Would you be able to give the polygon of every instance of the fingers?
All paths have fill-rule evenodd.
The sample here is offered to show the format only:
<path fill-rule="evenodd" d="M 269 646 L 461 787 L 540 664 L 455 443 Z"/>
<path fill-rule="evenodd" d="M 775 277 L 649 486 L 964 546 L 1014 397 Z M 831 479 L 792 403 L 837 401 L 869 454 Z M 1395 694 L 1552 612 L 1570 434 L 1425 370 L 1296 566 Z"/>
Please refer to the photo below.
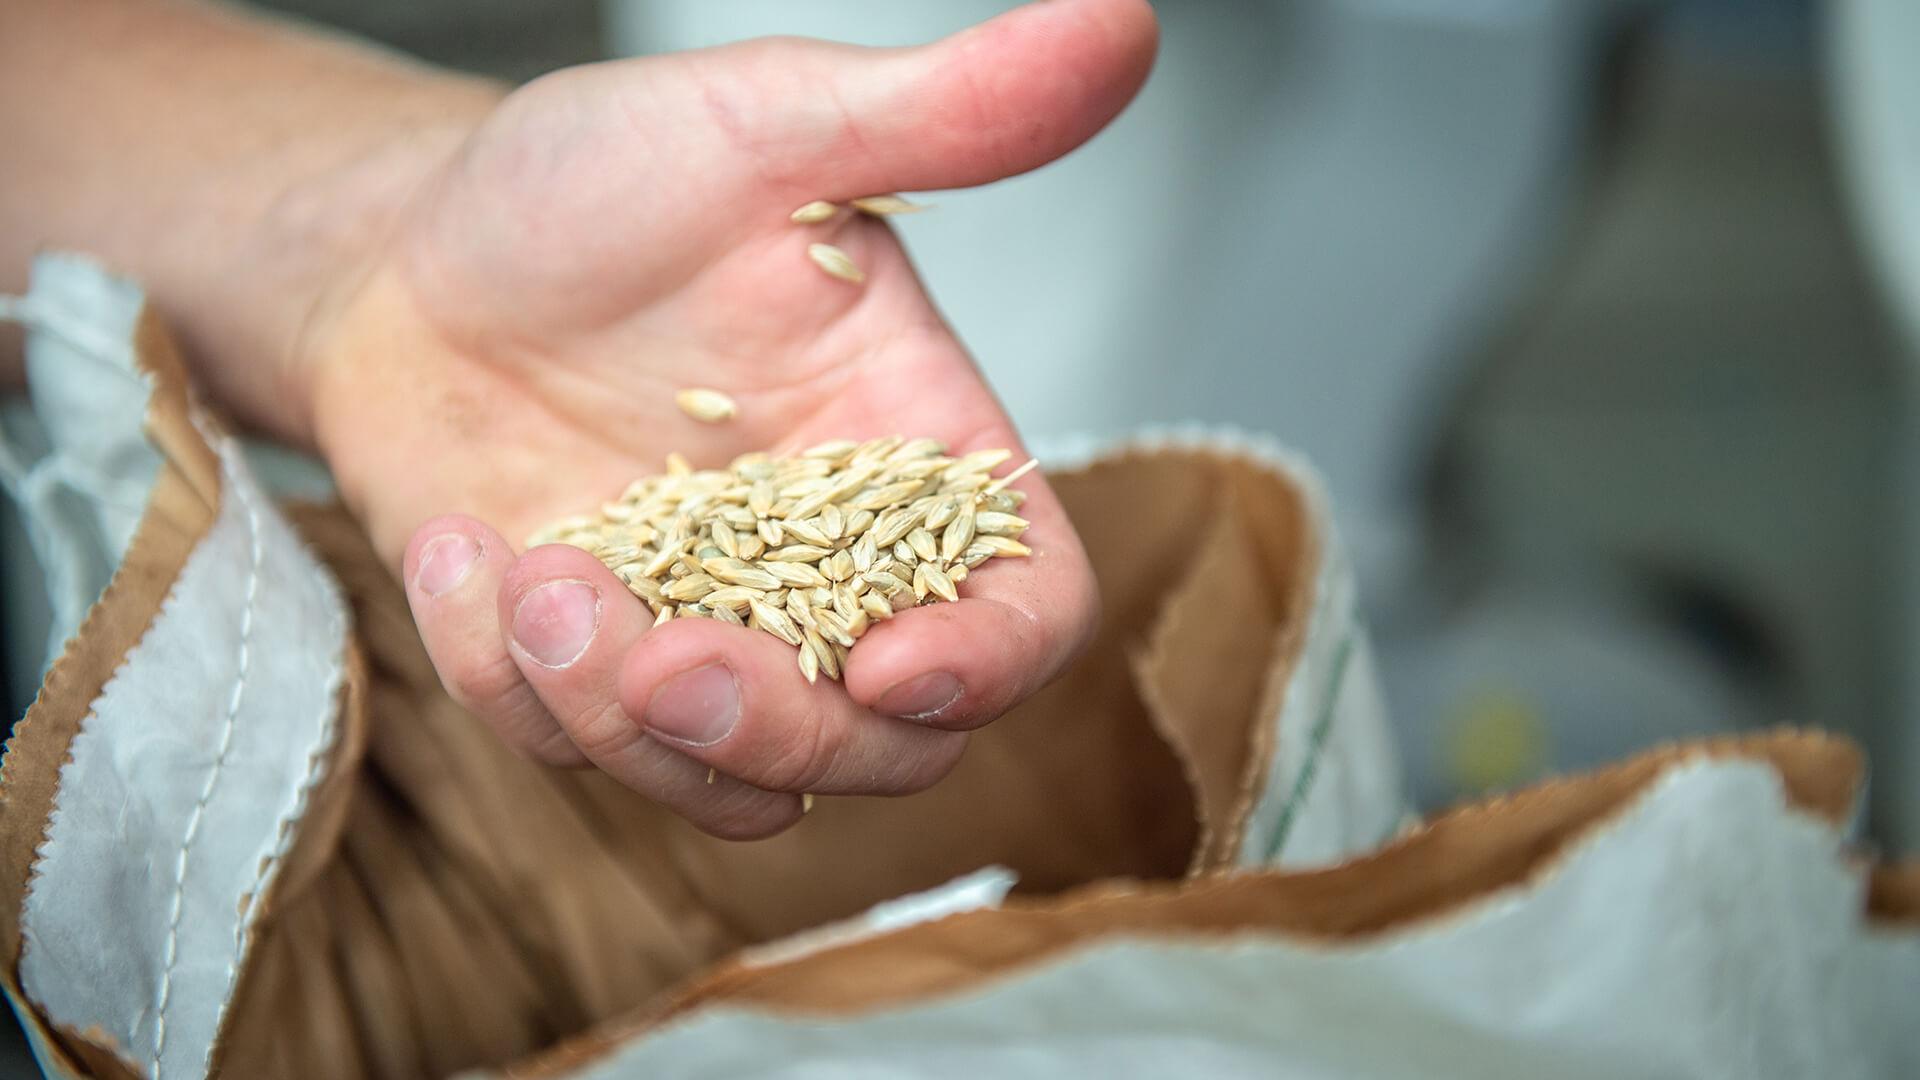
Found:
<path fill-rule="evenodd" d="M 413 538 L 405 562 L 409 597 L 430 655 L 451 697 L 487 721 L 508 744 L 538 760 L 565 765 L 591 764 L 717 835 L 739 839 L 769 835 L 794 823 L 803 811 L 798 793 L 898 794 L 922 790 L 948 773 L 964 749 L 965 735 L 876 716 L 830 680 L 808 685 L 798 669 L 792 648 L 762 633 L 702 620 L 681 620 L 653 630 L 649 611 L 599 562 L 579 549 L 553 544 L 516 559 L 501 536 L 471 518 L 448 517 L 432 520 Z"/>
<path fill-rule="evenodd" d="M 881 715 L 935 728 L 967 731 L 997 718 L 1054 678 L 1088 644 L 1099 617 L 1097 588 L 1087 558 L 1059 503 L 1037 477 L 1019 482 L 1031 496 L 1020 512 L 1033 523 L 1022 539 L 1034 552 L 1026 558 L 990 560 L 972 571 L 960 587 L 961 601 L 912 608 L 870 629 L 849 658 L 846 685 L 851 697 Z"/>
<path fill-rule="evenodd" d="M 918 190 L 983 184 L 1041 167 L 1084 143 L 1116 117 L 1146 81 L 1157 45 L 1157 22 L 1146 0 L 1056 0 L 1026 5 L 933 45 L 892 55 L 870 79 L 851 72 L 843 82 L 850 141 L 864 149 L 868 186 L 876 190 Z"/>
<path fill-rule="evenodd" d="M 855 49 L 796 39 L 769 40 L 707 54 L 716 78 L 708 83 L 734 137 L 768 165 L 768 178 L 812 197 L 839 198 L 889 191 L 963 187 L 987 183 L 1043 166 L 1088 140 L 1119 113 L 1144 83 L 1157 45 L 1157 24 L 1146 0 L 1052 0 L 1030 3 L 942 41 L 911 49 Z"/>
<path fill-rule="evenodd" d="M 648 733 L 689 756 L 758 787 L 785 792 L 900 794 L 926 789 L 953 767 L 964 748 L 965 736 L 877 717 L 851 699 L 842 687 L 825 678 L 810 686 L 798 669 L 793 648 L 767 634 L 703 620 L 677 620 L 650 633 L 627 657 L 619 681 L 619 703 Z"/>
<path fill-rule="evenodd" d="M 709 767 L 652 735 L 623 710 L 616 692 L 623 660 L 650 629 L 653 616 L 601 563 L 583 551 L 560 544 L 532 549 L 508 570 L 498 596 L 498 622 L 508 628 L 508 649 L 521 675 L 558 726 L 591 763 L 627 786 L 658 801 L 709 832 L 732 838 L 753 838 L 777 832 L 796 821 L 803 810 L 797 797 L 758 789 L 726 775 L 708 782 Z"/>
<path fill-rule="evenodd" d="M 454 515 L 432 519 L 416 530 L 404 554 L 403 571 L 408 599 L 423 641 L 444 686 L 453 700 L 485 720 L 507 744 L 528 757 L 557 766 L 582 766 L 588 761 L 567 737 L 523 678 L 506 648 L 497 611 L 497 597 L 516 556 L 500 534 L 473 518 Z"/>

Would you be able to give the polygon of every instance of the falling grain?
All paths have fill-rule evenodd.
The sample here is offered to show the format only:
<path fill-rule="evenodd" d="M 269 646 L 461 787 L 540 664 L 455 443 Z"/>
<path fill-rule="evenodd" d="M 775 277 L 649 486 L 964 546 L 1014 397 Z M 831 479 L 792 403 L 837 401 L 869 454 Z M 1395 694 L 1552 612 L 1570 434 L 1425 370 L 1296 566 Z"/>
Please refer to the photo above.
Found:
<path fill-rule="evenodd" d="M 703 423 L 720 424 L 732 419 L 737 413 L 737 405 L 731 397 L 718 390 L 696 387 L 677 391 L 674 402 L 683 413 Z"/>
<path fill-rule="evenodd" d="M 796 224 L 816 224 L 831 219 L 839 212 L 839 208 L 833 203 L 821 200 L 815 200 L 800 207 L 790 214 L 790 221 Z"/>
<path fill-rule="evenodd" d="M 809 245 L 807 250 L 809 258 L 822 270 L 830 276 L 852 283 L 862 283 L 865 279 L 865 275 L 846 253 L 837 247 L 823 243 L 814 243 Z"/>
<path fill-rule="evenodd" d="M 893 216 L 920 212 L 930 208 L 925 205 L 913 203 L 897 195 L 887 194 L 852 199 L 849 204 L 860 212 L 877 217 Z"/>

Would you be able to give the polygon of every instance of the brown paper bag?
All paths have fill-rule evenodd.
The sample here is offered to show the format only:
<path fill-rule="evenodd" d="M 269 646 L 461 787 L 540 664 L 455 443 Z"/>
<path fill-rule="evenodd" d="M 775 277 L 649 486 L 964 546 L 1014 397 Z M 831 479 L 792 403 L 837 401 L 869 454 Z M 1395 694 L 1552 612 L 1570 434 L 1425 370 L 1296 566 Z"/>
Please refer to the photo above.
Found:
<path fill-rule="evenodd" d="M 551 770 L 515 758 L 439 690 L 398 589 L 351 520 L 331 507 L 276 512 L 212 421 L 196 409 L 162 331 L 147 318 L 125 373 L 153 385 L 145 419 L 158 467 L 146 513 L 115 574 L 10 741 L 0 781 L 0 939 L 5 987 L 50 1070 L 70 1076 L 417 1077 L 480 1069 L 579 1077 L 804 1069 L 1046 1074 L 1069 1060 L 1145 1074 L 1185 1060 L 1254 1071 L 1310 1044 L 1325 1060 L 1392 1043 L 1354 1031 L 1330 1050 L 1301 1035 L 1277 1045 L 1248 1001 L 1326 1003 L 1289 963 L 1383 1014 L 1474 1064 L 1544 1061 L 1578 1026 L 1510 1031 L 1483 1017 L 1466 1024 L 1409 989 L 1462 970 L 1458 955 L 1395 966 L 1433 928 L 1489 917 L 1515 896 L 1549 940 L 1666 942 L 1653 927 L 1586 919 L 1564 887 L 1628 836 L 1627 855 L 1661 851 L 1690 805 L 1743 808 L 1785 859 L 1816 863 L 1844 907 L 1791 907 L 1851 949 L 1863 908 L 1886 926 L 1913 914 L 1913 873 L 1845 870 L 1838 836 L 1859 780 L 1852 749 L 1816 736 L 1786 734 L 1673 751 L 1451 815 L 1371 856 L 1320 871 L 1250 872 L 1308 820 L 1322 858 L 1378 837 L 1397 812 L 1388 763 L 1370 766 L 1365 657 L 1312 483 L 1269 455 L 1198 443 L 1117 453 L 1053 479 L 1089 544 L 1108 612 L 1089 654 L 1057 684 L 980 735 L 952 778 L 906 800 L 828 799 L 788 835 L 751 845 L 713 840 L 596 773 Z M 798 936 L 988 866 L 1010 869 L 1019 891 L 1002 909 L 962 913 L 872 937 L 858 923 L 819 939 Z M 1868 1010 L 1846 1032 L 1882 1062 L 1905 1050 Z M 1869 975 L 1894 988 L 1920 968 L 1872 956 Z M 1128 511 L 1144 496 L 1167 514 L 1149 522 Z"/>

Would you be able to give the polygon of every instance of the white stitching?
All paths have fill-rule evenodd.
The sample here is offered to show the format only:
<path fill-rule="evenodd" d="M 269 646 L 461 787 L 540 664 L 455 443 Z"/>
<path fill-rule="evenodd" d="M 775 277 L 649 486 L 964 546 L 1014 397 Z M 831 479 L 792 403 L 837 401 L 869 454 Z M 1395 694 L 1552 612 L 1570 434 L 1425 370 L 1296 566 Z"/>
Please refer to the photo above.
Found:
<path fill-rule="evenodd" d="M 176 863 L 175 880 L 167 938 L 163 952 L 164 967 L 156 1001 L 156 1024 L 152 1076 L 160 1077 L 161 1060 L 166 1040 L 166 1015 L 171 995 L 171 980 L 178 956 L 178 933 L 184 905 L 184 889 L 190 849 L 195 841 L 208 804 L 220 778 L 231 743 L 251 661 L 251 640 L 263 553 L 263 540 L 258 510 L 223 453 L 223 470 L 226 490 L 238 498 L 247 515 L 251 552 L 240 630 L 235 679 L 229 697 L 218 751 L 202 792 L 189 817 Z"/>
<path fill-rule="evenodd" d="M 227 985 L 222 995 L 221 1015 L 231 1004 L 249 929 L 256 913 L 260 911 L 266 887 L 295 838 L 295 824 L 304 819 L 310 797 L 319 780 L 328 755 L 334 748 L 344 704 L 339 698 L 340 687 L 345 678 L 345 600 L 337 594 L 331 572 L 323 566 L 314 567 L 315 580 L 329 600 L 327 640 L 340 648 L 331 665 L 332 674 L 327 691 L 321 696 L 322 724 L 317 740 L 307 760 L 307 770 L 290 813 L 279 822 L 274 847 L 263 860 L 246 895 L 252 896 L 246 914 L 236 923 L 233 954 L 227 966 Z M 202 1073 L 211 1067 L 214 1043 L 209 1041 L 203 1060 Z"/>

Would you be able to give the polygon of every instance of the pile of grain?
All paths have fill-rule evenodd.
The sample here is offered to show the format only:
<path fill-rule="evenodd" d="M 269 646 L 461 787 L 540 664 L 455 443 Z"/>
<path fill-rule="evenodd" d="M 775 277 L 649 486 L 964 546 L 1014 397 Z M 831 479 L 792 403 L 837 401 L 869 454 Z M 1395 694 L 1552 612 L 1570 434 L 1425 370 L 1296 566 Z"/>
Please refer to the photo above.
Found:
<path fill-rule="evenodd" d="M 599 559 L 656 612 L 656 626 L 676 618 L 707 618 L 763 630 L 798 648 L 800 669 L 811 682 L 822 672 L 839 679 L 849 650 L 871 625 L 915 604 L 957 600 L 970 570 L 995 557 L 1023 557 L 1031 552 L 1019 539 L 1029 524 L 1015 513 L 1026 496 L 1008 486 L 1036 465 L 1031 461 L 997 480 L 989 474 L 1012 456 L 1008 450 L 984 450 L 952 458 L 937 440 L 891 437 L 861 443 L 845 440 L 823 443 L 789 459 L 748 453 L 721 469 L 695 471 L 679 455 L 669 455 L 667 474 L 640 479 L 598 513 L 556 521 L 529 538 L 529 546 L 558 542 L 580 547 Z"/>

